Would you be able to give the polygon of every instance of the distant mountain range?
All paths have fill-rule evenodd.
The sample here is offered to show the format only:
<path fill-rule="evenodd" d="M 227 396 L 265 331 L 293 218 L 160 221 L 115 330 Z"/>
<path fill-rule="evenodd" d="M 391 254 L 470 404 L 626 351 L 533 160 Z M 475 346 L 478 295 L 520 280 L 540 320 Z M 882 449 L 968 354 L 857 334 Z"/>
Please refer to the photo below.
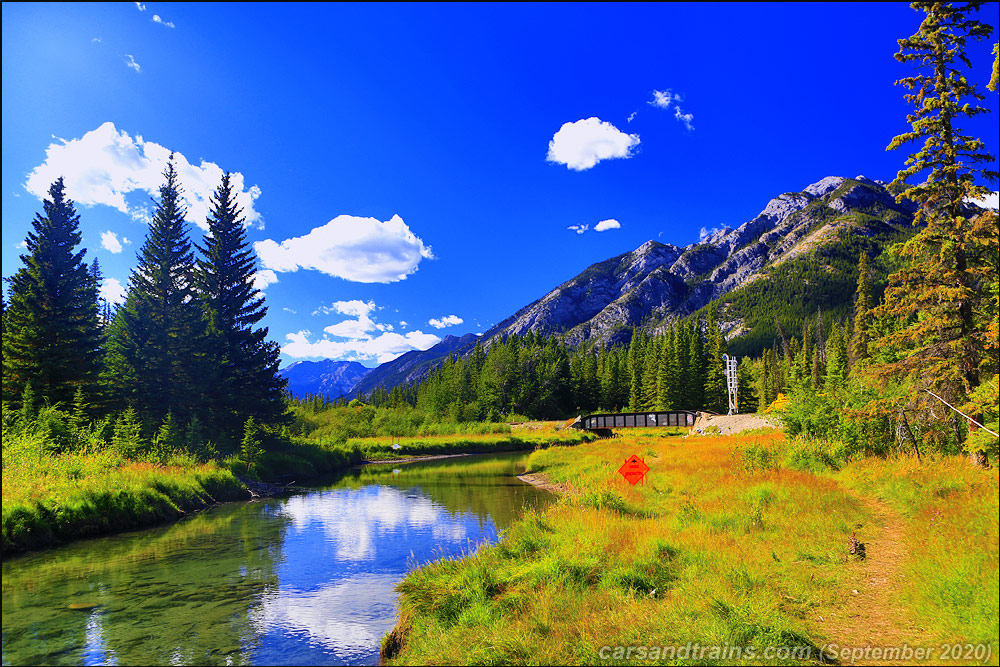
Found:
<path fill-rule="evenodd" d="M 818 310 L 842 315 L 848 312 L 853 298 L 858 252 L 876 256 L 885 246 L 912 233 L 913 205 L 897 203 L 883 183 L 860 176 L 855 178 L 827 177 L 797 192 L 786 192 L 770 200 L 758 216 L 733 228 L 718 230 L 697 243 L 682 247 L 650 241 L 635 250 L 593 265 L 478 336 L 448 337 L 427 351 L 412 351 L 361 376 L 348 395 L 367 394 L 376 387 L 416 383 L 450 354 L 465 355 L 481 340 L 487 348 L 495 338 L 529 333 L 561 336 L 570 344 L 626 344 L 636 329 L 657 333 L 672 321 L 689 316 L 711 304 L 717 305 L 732 352 L 756 354 L 774 341 L 776 319 L 793 329 Z"/>
<path fill-rule="evenodd" d="M 318 361 L 297 361 L 280 370 L 278 374 L 288 379 L 289 389 L 294 395 L 303 396 L 310 394 L 325 395 L 333 399 L 349 394 L 360 381 L 373 370 L 355 361 L 336 361 L 327 359 Z"/>

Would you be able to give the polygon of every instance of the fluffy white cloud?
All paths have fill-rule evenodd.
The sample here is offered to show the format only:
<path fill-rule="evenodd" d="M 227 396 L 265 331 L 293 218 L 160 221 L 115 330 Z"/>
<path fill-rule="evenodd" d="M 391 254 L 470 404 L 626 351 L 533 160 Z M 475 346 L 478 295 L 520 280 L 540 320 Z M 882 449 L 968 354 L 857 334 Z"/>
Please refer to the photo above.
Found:
<path fill-rule="evenodd" d="M 289 342 L 282 348 L 282 352 L 294 358 L 313 357 L 332 358 L 341 360 L 388 362 L 406 352 L 413 350 L 425 350 L 440 342 L 440 338 L 432 334 L 426 334 L 418 330 L 402 334 L 387 332 L 372 338 L 356 340 L 335 341 L 325 338 L 311 343 L 309 330 L 287 334 L 286 338 Z"/>
<path fill-rule="evenodd" d="M 350 281 L 366 283 L 386 283 L 400 281 L 416 271 L 421 260 L 433 258 L 431 248 L 412 232 L 397 214 L 384 223 L 374 218 L 340 215 L 321 227 L 317 227 L 304 236 L 284 240 L 280 244 L 270 239 L 254 243 L 255 249 L 264 267 L 281 272 L 296 271 L 300 268 L 315 270 Z"/>
<path fill-rule="evenodd" d="M 621 229 L 621 224 L 617 220 L 613 219 L 608 219 L 599 222 L 594 228 L 596 232 L 601 232 L 613 229 Z"/>
<path fill-rule="evenodd" d="M 141 68 L 140 64 L 135 61 L 134 57 L 130 54 L 126 54 L 125 58 L 126 58 L 125 62 L 126 66 L 133 70 L 137 73 L 141 73 Z"/>
<path fill-rule="evenodd" d="M 153 14 L 152 21 L 170 28 L 174 28 L 176 26 L 171 22 L 165 21 L 158 15 Z"/>
<path fill-rule="evenodd" d="M 42 200 L 55 179 L 63 175 L 68 196 L 78 204 L 110 206 L 139 220 L 149 220 L 148 197 L 141 197 L 142 203 L 132 204 L 127 198 L 136 191 L 157 197 L 170 153 L 169 149 L 138 136 L 133 139 L 124 131 L 119 132 L 112 122 L 106 122 L 96 129 L 86 133 L 81 138 L 50 144 L 46 151 L 46 160 L 32 171 L 24 187 Z M 223 171 L 217 164 L 202 160 L 199 166 L 191 164 L 184 155 L 174 152 L 174 158 L 186 210 L 186 219 L 206 230 L 211 197 L 221 181 Z M 237 203 L 248 223 L 262 226 L 262 218 L 254 208 L 254 202 L 261 195 L 258 186 L 245 187 L 243 174 L 236 172 L 230 176 Z"/>
<path fill-rule="evenodd" d="M 308 357 L 322 357 L 356 361 L 385 363 L 406 352 L 416 349 L 424 350 L 440 342 L 440 338 L 432 334 L 426 334 L 418 330 L 401 335 L 393 332 L 393 325 L 376 322 L 372 315 L 378 308 L 373 301 L 350 300 L 334 302 L 331 306 L 321 306 L 313 315 L 338 313 L 355 319 L 347 319 L 325 327 L 322 339 L 310 341 L 311 331 L 305 330 L 285 335 L 289 342 L 281 349 L 284 353 L 295 358 Z"/>
<path fill-rule="evenodd" d="M 455 326 L 463 323 L 463 319 L 454 315 L 449 315 L 438 319 L 433 318 L 428 321 L 429 325 L 437 329 L 445 328 L 451 326 Z"/>
<path fill-rule="evenodd" d="M 633 148 L 640 143 L 639 135 L 623 133 L 609 122 L 603 122 L 599 118 L 593 117 L 573 122 L 567 122 L 556 132 L 549 144 L 547 157 L 547 161 L 566 165 L 569 169 L 580 171 L 590 169 L 602 160 L 631 157 Z"/>
<path fill-rule="evenodd" d="M 270 270 L 265 269 L 256 271 L 252 277 L 253 288 L 264 291 L 269 285 L 279 282 L 275 273 Z"/>
<path fill-rule="evenodd" d="M 103 278 L 99 293 L 100 297 L 111 304 L 118 304 L 124 302 L 125 298 L 125 290 L 119 280 L 112 278 Z"/>
<path fill-rule="evenodd" d="M 114 254 L 122 253 L 123 248 L 123 244 L 128 244 L 132 243 L 125 237 L 122 237 L 121 242 L 115 233 L 109 230 L 101 234 L 101 243 L 103 248 Z"/>
<path fill-rule="evenodd" d="M 582 224 L 578 225 L 571 225 L 566 228 L 579 234 L 584 234 L 589 228 L 589 224 Z"/>

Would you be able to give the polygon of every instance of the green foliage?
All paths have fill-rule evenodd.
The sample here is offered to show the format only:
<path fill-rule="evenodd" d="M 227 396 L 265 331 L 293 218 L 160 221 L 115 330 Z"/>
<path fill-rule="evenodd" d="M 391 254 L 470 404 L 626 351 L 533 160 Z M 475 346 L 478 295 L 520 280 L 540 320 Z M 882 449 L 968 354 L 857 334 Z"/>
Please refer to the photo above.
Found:
<path fill-rule="evenodd" d="M 5 303 L 3 315 L 3 400 L 17 406 L 27 385 L 31 382 L 37 400 L 69 406 L 78 387 L 89 394 L 94 392 L 99 369 L 100 334 L 97 317 L 97 297 L 98 283 L 84 259 L 87 250 L 75 250 L 80 242 L 79 219 L 72 201 L 66 198 L 63 180 L 59 177 L 51 187 L 43 203 L 44 215 L 37 214 L 25 242 L 27 253 L 20 257 L 24 264 L 9 280 L 9 303 Z"/>
<path fill-rule="evenodd" d="M 239 460 L 244 463 L 249 471 L 252 465 L 258 462 L 263 452 L 262 444 L 259 430 L 252 415 L 244 422 L 243 437 L 241 443 L 239 454 Z"/>

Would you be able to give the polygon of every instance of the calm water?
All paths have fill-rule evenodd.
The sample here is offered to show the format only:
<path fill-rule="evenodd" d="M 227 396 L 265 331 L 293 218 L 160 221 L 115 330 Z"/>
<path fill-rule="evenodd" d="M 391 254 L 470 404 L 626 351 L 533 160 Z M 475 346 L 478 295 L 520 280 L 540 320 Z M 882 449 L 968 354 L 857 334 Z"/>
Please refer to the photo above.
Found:
<path fill-rule="evenodd" d="M 397 584 L 412 566 L 443 556 L 457 556 L 496 536 L 524 507 L 551 502 L 551 495 L 522 483 L 512 476 L 523 470 L 524 454 L 467 457 L 402 465 L 368 466 L 295 497 L 223 505 L 170 526 L 89 541 L 8 560 L 2 564 L 2 661 L 4 665 L 121 664 L 376 664 L 380 638 L 394 626 Z"/>

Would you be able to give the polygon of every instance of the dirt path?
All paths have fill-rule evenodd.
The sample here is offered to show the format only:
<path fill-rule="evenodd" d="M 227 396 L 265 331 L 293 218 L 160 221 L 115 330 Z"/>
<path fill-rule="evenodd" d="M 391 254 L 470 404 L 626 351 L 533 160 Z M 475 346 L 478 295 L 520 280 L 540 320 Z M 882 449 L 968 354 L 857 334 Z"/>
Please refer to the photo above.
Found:
<path fill-rule="evenodd" d="M 690 432 L 691 435 L 708 435 L 712 434 L 729 435 L 748 430 L 781 428 L 781 422 L 776 417 L 754 414 L 714 415 L 703 412 L 699 412 L 695 423 Z"/>
<path fill-rule="evenodd" d="M 864 561 L 851 563 L 855 576 L 852 583 L 845 587 L 835 609 L 817 613 L 812 619 L 817 634 L 826 638 L 828 652 L 868 647 L 929 647 L 934 645 L 933 637 L 914 621 L 902 601 L 902 591 L 905 580 L 904 568 L 907 552 L 904 536 L 904 519 L 888 505 L 876 499 L 848 491 L 872 513 L 877 531 L 873 534 L 867 531 L 864 538 L 866 557 Z M 836 656 L 841 664 L 908 664 L 915 660 L 887 660 L 880 655 L 879 659 L 873 659 L 871 654 L 851 659 L 850 655 L 841 653 Z"/>

